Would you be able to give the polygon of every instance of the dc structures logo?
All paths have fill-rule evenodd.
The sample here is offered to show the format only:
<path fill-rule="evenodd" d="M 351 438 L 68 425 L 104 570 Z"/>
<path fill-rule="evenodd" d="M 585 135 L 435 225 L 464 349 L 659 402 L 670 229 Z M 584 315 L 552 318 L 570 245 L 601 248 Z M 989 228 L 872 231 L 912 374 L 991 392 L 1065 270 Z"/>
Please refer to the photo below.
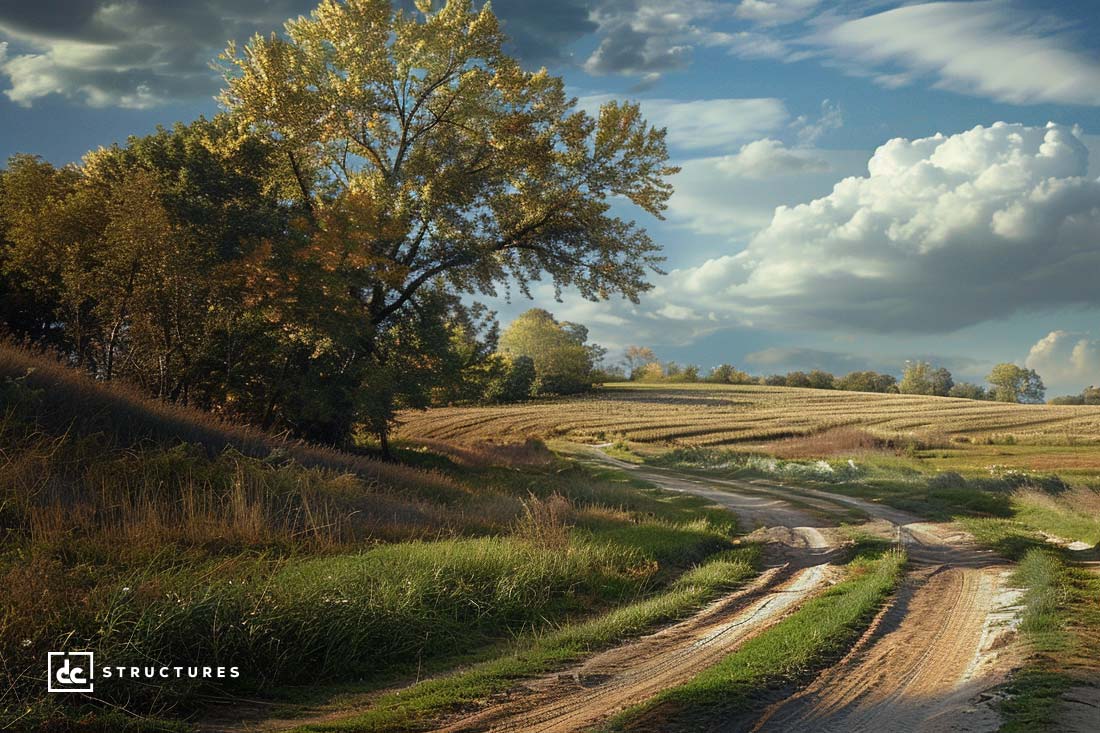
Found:
<path fill-rule="evenodd" d="M 71 692 L 90 693 L 94 691 L 93 675 L 94 663 L 94 657 L 93 652 L 48 652 L 48 692 Z"/>

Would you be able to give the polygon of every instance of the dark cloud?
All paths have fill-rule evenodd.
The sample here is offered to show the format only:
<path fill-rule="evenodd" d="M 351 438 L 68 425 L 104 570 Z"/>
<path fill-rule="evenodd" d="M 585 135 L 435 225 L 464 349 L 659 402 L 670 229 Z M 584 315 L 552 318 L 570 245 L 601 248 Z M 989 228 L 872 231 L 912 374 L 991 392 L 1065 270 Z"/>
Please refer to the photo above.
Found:
<path fill-rule="evenodd" d="M 597 4 L 593 16 L 598 22 L 603 38 L 584 66 L 592 74 L 617 74 L 640 75 L 652 80 L 664 72 L 679 69 L 689 65 L 694 47 L 713 42 L 711 27 L 716 22 L 733 18 L 737 7 L 729 3 L 710 0 L 604 0 Z"/>
<path fill-rule="evenodd" d="M 276 28 L 286 19 L 308 11 L 314 3 L 291 0 L 246 0 L 242 2 L 172 2 L 168 0 L 137 0 L 125 3 L 96 0 L 69 2 L 51 1 L 0 6 L 0 35 L 9 39 L 8 58 L 2 69 L 10 82 L 6 94 L 17 103 L 28 104 L 48 94 L 59 94 L 97 106 L 149 107 L 168 102 L 211 96 L 218 88 L 218 78 L 209 65 L 229 39 L 243 39 L 255 32 Z"/>
<path fill-rule="evenodd" d="M 582 37 L 597 31 L 598 25 L 591 18 L 591 3 L 584 0 L 494 0 L 492 6 L 510 39 L 509 50 L 528 64 L 546 64 L 563 61 L 569 57 L 569 47 Z"/>
<path fill-rule="evenodd" d="M 599 46 L 586 63 L 585 68 L 592 74 L 606 74 L 619 73 L 635 75 L 656 74 L 685 67 L 690 60 L 690 47 L 670 43 L 668 38 L 636 30 L 624 25 L 613 29 L 604 37 Z"/>
<path fill-rule="evenodd" d="M 286 19 L 309 13 L 317 0 L 211 0 L 207 2 L 180 2 L 176 0 L 134 0 L 122 3 L 105 0 L 47 0 L 38 3 L 0 4 L 0 39 L 10 42 L 0 70 L 9 80 L 5 93 L 16 102 L 28 105 L 49 94 L 58 94 L 95 106 L 145 107 L 212 96 L 219 90 L 219 78 L 209 65 L 230 39 L 241 41 L 256 33 L 279 29 Z M 530 66 L 564 61 L 574 41 L 597 30 L 588 0 L 499 0 L 492 5 L 510 37 L 510 50 Z"/>

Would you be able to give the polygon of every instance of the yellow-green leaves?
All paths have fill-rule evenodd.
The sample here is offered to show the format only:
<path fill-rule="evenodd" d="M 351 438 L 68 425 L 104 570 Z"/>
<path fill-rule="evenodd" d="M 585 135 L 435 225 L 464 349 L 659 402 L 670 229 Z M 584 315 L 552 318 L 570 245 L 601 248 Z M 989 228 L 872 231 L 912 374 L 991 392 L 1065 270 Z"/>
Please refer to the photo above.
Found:
<path fill-rule="evenodd" d="M 223 102 L 242 127 L 264 136 L 284 150 L 295 195 L 320 230 L 339 220 L 344 228 L 313 235 L 333 246 L 344 241 L 348 262 L 368 263 L 379 274 L 377 287 L 363 287 L 365 309 L 377 325 L 396 315 L 422 286 L 441 282 L 458 291 L 487 292 L 504 279 L 514 279 L 523 290 L 531 280 L 549 272 L 557 287 L 575 286 L 587 297 L 600 298 L 619 291 L 632 299 L 647 288 L 645 272 L 658 263 L 657 248 L 641 227 L 607 216 L 609 196 L 622 196 L 657 218 L 671 193 L 664 132 L 648 127 L 636 105 L 610 103 L 595 121 L 566 96 L 562 81 L 543 70 L 528 72 L 501 51 L 504 38 L 488 4 L 476 10 L 469 0 L 418 3 L 416 12 L 397 11 L 385 0 L 325 0 L 311 15 L 289 22 L 282 37 L 254 37 L 243 50 L 229 49 Z M 371 275 L 362 271 L 353 278 L 361 286 Z M 392 275 L 406 273 L 401 283 Z"/>

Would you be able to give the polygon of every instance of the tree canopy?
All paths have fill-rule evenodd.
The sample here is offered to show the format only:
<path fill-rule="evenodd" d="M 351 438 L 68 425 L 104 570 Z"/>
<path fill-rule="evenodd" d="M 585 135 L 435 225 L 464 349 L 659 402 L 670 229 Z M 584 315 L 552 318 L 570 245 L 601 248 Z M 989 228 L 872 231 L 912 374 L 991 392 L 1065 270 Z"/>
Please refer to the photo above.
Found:
<path fill-rule="evenodd" d="M 536 377 L 534 388 L 537 392 L 557 394 L 571 394 L 589 389 L 593 382 L 593 372 L 600 350 L 587 343 L 587 329 L 581 325 L 557 320 L 547 311 L 538 308 L 528 310 L 516 318 L 500 337 L 500 350 L 510 357 L 527 357 L 532 361 Z"/>

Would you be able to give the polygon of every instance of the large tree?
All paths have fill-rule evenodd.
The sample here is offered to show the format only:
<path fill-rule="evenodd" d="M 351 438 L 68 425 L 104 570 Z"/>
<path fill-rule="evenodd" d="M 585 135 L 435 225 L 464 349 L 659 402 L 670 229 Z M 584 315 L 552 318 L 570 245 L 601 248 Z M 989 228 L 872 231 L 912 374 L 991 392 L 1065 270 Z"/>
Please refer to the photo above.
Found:
<path fill-rule="evenodd" d="M 287 22 L 284 35 L 255 36 L 241 50 L 231 46 L 225 54 L 226 87 L 221 100 L 244 131 L 263 136 L 278 148 L 284 164 L 280 186 L 295 202 L 314 257 L 327 261 L 329 273 L 353 297 L 366 328 L 357 352 L 368 359 L 385 331 L 395 326 L 428 288 L 441 287 L 456 293 L 496 294 L 498 287 L 513 285 L 526 294 L 530 283 L 548 273 L 558 291 L 569 285 L 591 300 L 620 294 L 633 300 L 648 288 L 647 271 L 659 264 L 658 248 L 641 227 L 610 214 L 610 199 L 623 198 L 659 218 L 671 193 L 664 131 L 649 127 L 634 104 L 607 103 L 595 118 L 576 108 L 560 80 L 543 70 L 528 72 L 501 50 L 504 37 L 488 5 L 476 11 L 468 0 L 450 0 L 440 7 L 419 0 L 413 13 L 394 9 L 388 0 L 325 0 L 310 16 Z"/>

